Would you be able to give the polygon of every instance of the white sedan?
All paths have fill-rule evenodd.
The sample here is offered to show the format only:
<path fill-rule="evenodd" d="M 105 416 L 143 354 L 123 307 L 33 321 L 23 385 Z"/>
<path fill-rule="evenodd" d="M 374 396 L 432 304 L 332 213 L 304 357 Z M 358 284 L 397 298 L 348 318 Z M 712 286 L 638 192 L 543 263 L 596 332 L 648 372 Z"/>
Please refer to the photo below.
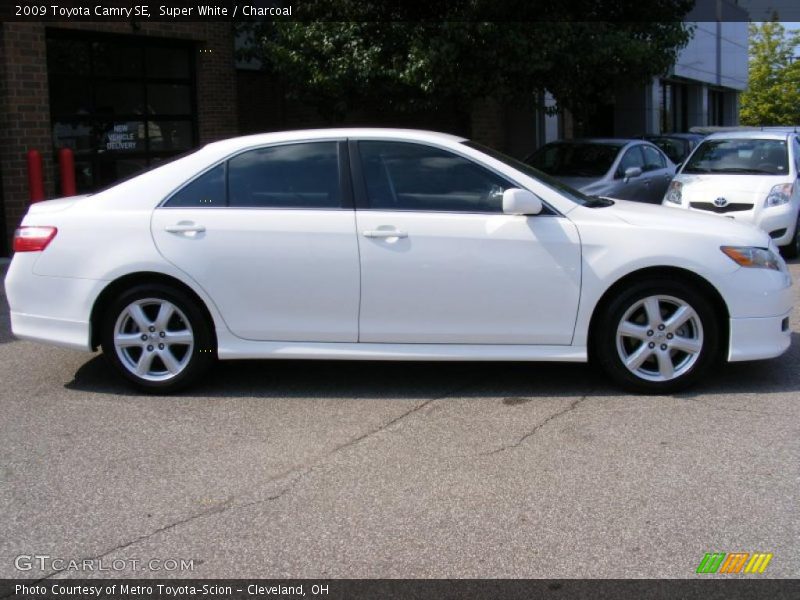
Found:
<path fill-rule="evenodd" d="M 590 198 L 513 159 L 462 138 L 430 132 L 383 129 L 332 129 L 263 134 L 212 143 L 192 154 L 93 195 L 32 204 L 14 238 L 15 253 L 5 282 L 15 336 L 90 351 L 100 346 L 115 369 L 137 387 L 150 392 L 171 392 L 197 380 L 215 359 L 290 359 L 568 361 L 596 360 L 618 384 L 646 393 L 669 393 L 696 381 L 718 360 L 739 361 L 777 357 L 790 345 L 791 278 L 769 235 L 755 228 L 709 215 L 677 211 L 646 204 Z"/>

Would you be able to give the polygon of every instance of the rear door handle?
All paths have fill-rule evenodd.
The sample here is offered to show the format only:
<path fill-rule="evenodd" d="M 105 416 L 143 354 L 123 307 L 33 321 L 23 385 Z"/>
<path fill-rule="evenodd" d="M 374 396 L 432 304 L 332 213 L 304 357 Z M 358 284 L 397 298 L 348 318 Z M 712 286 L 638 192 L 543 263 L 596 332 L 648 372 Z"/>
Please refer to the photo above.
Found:
<path fill-rule="evenodd" d="M 366 230 L 362 232 L 362 236 L 369 238 L 404 238 L 408 237 L 407 232 L 396 230 L 387 230 L 382 229 L 378 230 Z"/>
<path fill-rule="evenodd" d="M 195 224 L 176 224 L 174 225 L 169 225 L 165 227 L 165 231 L 172 233 L 199 233 L 207 231 L 204 226 Z"/>

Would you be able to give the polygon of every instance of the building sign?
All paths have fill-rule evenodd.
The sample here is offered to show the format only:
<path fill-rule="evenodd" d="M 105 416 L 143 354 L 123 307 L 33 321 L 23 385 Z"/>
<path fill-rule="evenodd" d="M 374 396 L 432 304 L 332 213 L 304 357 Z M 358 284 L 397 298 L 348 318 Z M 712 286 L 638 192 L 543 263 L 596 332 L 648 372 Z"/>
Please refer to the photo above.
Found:
<path fill-rule="evenodd" d="M 135 150 L 137 145 L 135 135 L 132 131 L 131 133 L 128 122 L 123 124 L 115 124 L 112 131 L 107 134 L 106 150 Z"/>

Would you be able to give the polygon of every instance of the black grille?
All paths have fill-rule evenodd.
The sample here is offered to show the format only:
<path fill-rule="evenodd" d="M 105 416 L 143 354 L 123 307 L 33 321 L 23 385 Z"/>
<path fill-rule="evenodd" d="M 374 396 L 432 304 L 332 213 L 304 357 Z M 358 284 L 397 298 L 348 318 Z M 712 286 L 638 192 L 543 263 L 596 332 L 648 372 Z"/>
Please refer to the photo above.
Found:
<path fill-rule="evenodd" d="M 731 203 L 721 207 L 717 206 L 710 202 L 691 202 L 689 207 L 696 209 L 709 211 L 717 213 L 737 212 L 749 210 L 753 208 L 753 204 L 743 203 Z"/>

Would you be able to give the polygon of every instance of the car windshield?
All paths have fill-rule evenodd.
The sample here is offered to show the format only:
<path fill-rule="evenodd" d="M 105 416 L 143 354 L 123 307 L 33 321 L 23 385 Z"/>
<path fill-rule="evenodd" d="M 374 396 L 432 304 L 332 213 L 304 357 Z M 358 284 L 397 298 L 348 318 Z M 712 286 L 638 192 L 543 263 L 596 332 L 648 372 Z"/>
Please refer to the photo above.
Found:
<path fill-rule="evenodd" d="M 703 141 L 689 159 L 681 172 L 693 174 L 749 174 L 784 175 L 788 173 L 788 164 L 787 145 L 785 140 L 769 139 L 716 139 Z"/>
<path fill-rule="evenodd" d="M 469 147 L 477 150 L 487 155 L 540 182 L 570 200 L 578 204 L 586 206 L 595 204 L 597 199 L 583 194 L 569 186 L 564 184 L 545 173 L 525 163 L 479 143 L 472 141 L 466 141 L 462 143 Z"/>
<path fill-rule="evenodd" d="M 598 178 L 604 176 L 610 169 L 622 146 L 613 144 L 578 142 L 576 143 L 558 143 L 548 144 L 538 150 L 526 160 L 528 164 L 550 175 L 570 177 L 587 177 Z"/>
<path fill-rule="evenodd" d="M 644 138 L 656 145 L 669 157 L 671 161 L 677 164 L 683 161 L 689 152 L 690 148 L 690 142 L 684 139 L 672 137 L 654 137 Z"/>

